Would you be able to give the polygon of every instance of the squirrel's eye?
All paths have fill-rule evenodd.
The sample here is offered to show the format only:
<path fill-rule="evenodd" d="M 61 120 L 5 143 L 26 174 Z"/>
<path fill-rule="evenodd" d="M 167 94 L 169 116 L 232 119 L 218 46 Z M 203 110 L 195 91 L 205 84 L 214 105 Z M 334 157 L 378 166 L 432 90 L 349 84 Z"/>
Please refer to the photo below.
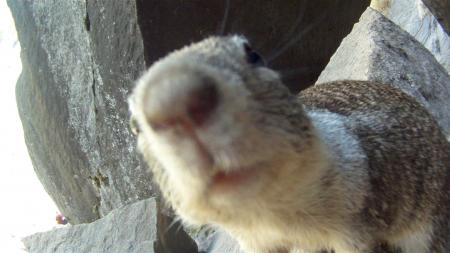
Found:
<path fill-rule="evenodd" d="M 130 123 L 130 128 L 131 130 L 134 135 L 138 135 L 140 133 L 140 129 L 136 120 L 136 119 L 132 116 L 129 123 Z"/>
<path fill-rule="evenodd" d="M 246 59 L 249 64 L 259 67 L 260 66 L 265 66 L 265 63 L 263 59 L 257 52 L 253 51 L 249 44 L 247 43 L 244 44 L 244 48 L 246 55 Z"/>

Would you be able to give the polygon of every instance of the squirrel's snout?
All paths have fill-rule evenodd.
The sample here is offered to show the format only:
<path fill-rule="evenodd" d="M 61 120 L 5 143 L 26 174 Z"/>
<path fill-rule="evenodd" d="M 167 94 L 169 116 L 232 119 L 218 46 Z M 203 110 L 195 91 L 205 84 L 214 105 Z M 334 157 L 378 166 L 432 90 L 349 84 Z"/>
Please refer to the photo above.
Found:
<path fill-rule="evenodd" d="M 149 108 L 148 119 L 150 126 L 155 130 L 161 130 L 171 128 L 177 126 L 188 127 L 201 127 L 208 121 L 218 106 L 220 98 L 216 82 L 210 78 L 195 78 L 195 80 L 186 80 L 182 78 L 179 80 L 172 80 L 171 83 L 175 82 L 177 87 L 166 87 L 160 90 L 160 102 L 158 106 L 158 117 L 152 117 L 152 113 L 154 108 Z M 161 94 L 161 93 L 167 92 L 167 94 Z M 152 103 L 150 101 L 150 107 Z"/>
<path fill-rule="evenodd" d="M 188 96 L 186 106 L 186 110 L 187 116 L 191 121 L 194 125 L 199 126 L 203 125 L 209 118 L 218 105 L 219 101 L 219 96 L 218 91 L 216 85 L 214 81 L 208 79 L 204 79 L 201 85 L 192 90 Z"/>

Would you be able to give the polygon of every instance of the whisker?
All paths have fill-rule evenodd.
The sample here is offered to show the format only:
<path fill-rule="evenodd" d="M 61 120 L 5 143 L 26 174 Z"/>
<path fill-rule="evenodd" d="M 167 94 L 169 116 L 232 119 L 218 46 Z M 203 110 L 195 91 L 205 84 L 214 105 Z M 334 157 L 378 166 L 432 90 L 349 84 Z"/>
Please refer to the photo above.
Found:
<path fill-rule="evenodd" d="M 175 234 L 178 234 L 183 228 L 183 227 L 182 223 L 178 223 L 179 225 L 177 229 L 176 230 Z"/>
<path fill-rule="evenodd" d="M 305 67 L 300 67 L 292 69 L 280 70 L 276 70 L 281 74 L 282 78 L 288 78 L 302 74 L 310 72 L 311 67 L 303 66 Z"/>
<path fill-rule="evenodd" d="M 322 15 L 304 29 L 297 35 L 288 42 L 280 49 L 276 52 L 271 55 L 267 58 L 267 62 L 271 62 L 272 61 L 282 54 L 297 42 L 306 34 L 319 23 L 325 18 L 326 14 L 327 13 L 323 13 Z"/>
<path fill-rule="evenodd" d="M 224 35 L 226 27 L 229 14 L 230 4 L 230 0 L 225 0 L 225 9 L 223 18 L 221 24 L 219 32 L 219 35 Z"/>
<path fill-rule="evenodd" d="M 174 217 L 172 221 L 166 229 L 165 232 L 166 234 L 174 225 L 178 224 L 178 226 L 177 230 L 179 231 L 180 226 L 182 226 L 181 221 L 180 223 L 181 219 L 182 218 L 176 217 Z"/>
<path fill-rule="evenodd" d="M 306 0 L 303 0 L 301 4 L 300 5 L 300 10 L 298 15 L 296 19 L 293 23 L 293 24 L 289 30 L 283 37 L 283 39 L 279 41 L 278 46 L 277 44 L 276 49 L 280 48 L 280 46 L 286 42 L 288 42 L 288 41 L 300 25 L 303 19 L 305 12 L 306 8 L 302 8 L 305 6 Z"/>

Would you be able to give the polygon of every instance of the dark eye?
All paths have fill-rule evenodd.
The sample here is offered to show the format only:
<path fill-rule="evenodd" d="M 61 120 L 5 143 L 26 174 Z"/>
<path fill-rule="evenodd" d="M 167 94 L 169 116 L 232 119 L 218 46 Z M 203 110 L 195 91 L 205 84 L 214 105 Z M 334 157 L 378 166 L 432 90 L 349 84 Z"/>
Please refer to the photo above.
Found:
<path fill-rule="evenodd" d="M 263 59 L 257 52 L 253 51 L 249 44 L 247 43 L 244 44 L 244 48 L 246 55 L 246 59 L 248 63 L 254 66 L 260 67 L 261 66 L 265 66 L 265 63 Z"/>

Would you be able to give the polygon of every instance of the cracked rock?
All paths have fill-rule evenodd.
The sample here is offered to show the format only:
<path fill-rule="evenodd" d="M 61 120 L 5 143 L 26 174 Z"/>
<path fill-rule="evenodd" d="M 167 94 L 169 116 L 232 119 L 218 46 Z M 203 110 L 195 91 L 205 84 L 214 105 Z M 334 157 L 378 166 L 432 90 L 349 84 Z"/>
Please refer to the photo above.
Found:
<path fill-rule="evenodd" d="M 83 224 L 60 228 L 48 232 L 38 233 L 22 239 L 29 253 L 35 253 L 50 252 L 57 253 L 150 253 L 171 253 L 175 252 L 192 253 L 197 253 L 197 247 L 194 241 L 181 229 L 177 227 L 171 229 L 170 224 L 171 219 L 161 214 L 154 198 L 137 202 L 115 210 L 111 212 L 103 218 L 89 224 Z"/>
<path fill-rule="evenodd" d="M 135 16 L 135 5 L 133 1 L 12 1 L 7 2 L 13 14 L 22 50 L 21 54 L 23 70 L 16 87 L 17 103 L 24 130 L 25 140 L 37 175 L 47 191 L 62 212 L 72 224 L 91 222 L 107 214 L 115 208 L 155 195 L 150 174 L 135 149 L 135 141 L 128 128 L 128 107 L 126 101 L 130 89 L 134 86 L 134 82 L 145 68 L 142 40 Z"/>
<path fill-rule="evenodd" d="M 322 83 L 337 80 L 370 80 L 393 85 L 414 97 L 432 113 L 446 134 L 450 136 L 450 88 L 450 78 L 446 71 L 426 48 L 410 35 L 372 8 L 368 8 L 361 17 L 359 22 L 354 27 L 351 33 L 345 38 L 325 69 L 320 76 L 317 83 Z"/>

